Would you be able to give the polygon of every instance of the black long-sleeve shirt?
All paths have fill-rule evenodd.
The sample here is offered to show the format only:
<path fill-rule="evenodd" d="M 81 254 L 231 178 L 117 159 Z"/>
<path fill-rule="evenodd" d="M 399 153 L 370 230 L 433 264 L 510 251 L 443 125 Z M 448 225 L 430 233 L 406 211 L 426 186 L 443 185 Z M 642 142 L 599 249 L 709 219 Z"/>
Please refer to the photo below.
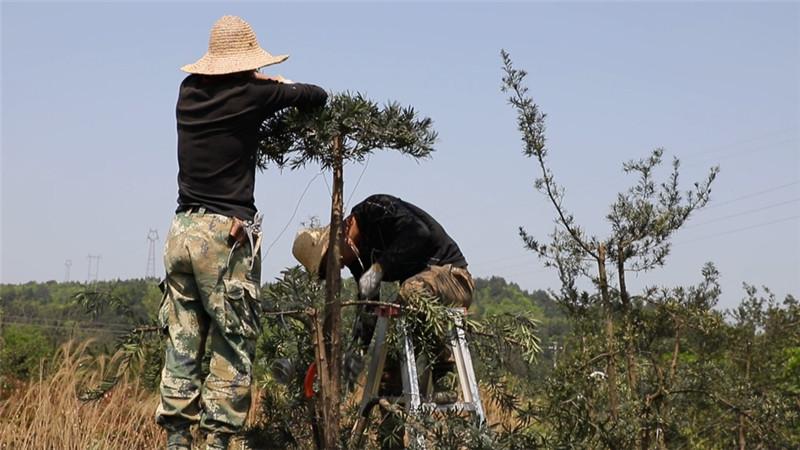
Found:
<path fill-rule="evenodd" d="M 308 84 L 284 84 L 242 75 L 236 75 L 218 78 L 190 75 L 181 84 L 176 108 L 178 139 L 179 187 L 178 212 L 193 207 L 203 207 L 212 212 L 251 221 L 256 212 L 254 192 L 259 127 L 269 116 L 286 107 L 295 106 L 303 108 L 323 105 L 327 98 L 326 92 L 319 87 Z"/>
<path fill-rule="evenodd" d="M 455 241 L 449 236 L 441 225 L 426 212 L 418 207 L 399 198 L 384 194 L 375 194 L 353 207 L 351 213 L 356 219 L 359 230 L 358 248 L 361 261 L 347 266 L 357 282 L 372 263 L 379 262 L 384 272 L 383 281 L 402 281 L 424 270 L 427 266 L 452 264 L 457 267 L 467 267 L 467 262 Z M 369 346 L 375 329 L 377 317 L 370 312 L 375 308 L 369 306 L 360 308 L 352 333 L 353 340 L 364 350 Z"/>
<path fill-rule="evenodd" d="M 446 232 L 442 226 L 425 211 L 412 204 L 390 195 L 376 193 L 353 207 L 351 213 L 356 219 L 360 233 L 358 248 L 362 265 L 367 268 L 377 261 L 382 266 L 385 281 L 402 281 L 424 270 L 427 266 L 452 264 L 457 267 L 467 267 L 467 262 L 456 243 Z M 356 279 L 360 278 L 361 266 L 349 268 Z"/>

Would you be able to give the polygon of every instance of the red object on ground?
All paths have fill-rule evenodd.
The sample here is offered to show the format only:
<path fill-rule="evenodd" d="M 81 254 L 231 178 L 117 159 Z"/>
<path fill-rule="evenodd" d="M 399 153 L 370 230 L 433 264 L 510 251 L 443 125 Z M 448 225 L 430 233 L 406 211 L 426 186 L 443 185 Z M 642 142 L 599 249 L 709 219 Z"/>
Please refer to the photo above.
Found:
<path fill-rule="evenodd" d="M 304 393 L 305 397 L 311 399 L 314 395 L 314 391 L 313 386 L 316 375 L 316 363 L 312 362 L 308 368 L 304 380 Z"/>

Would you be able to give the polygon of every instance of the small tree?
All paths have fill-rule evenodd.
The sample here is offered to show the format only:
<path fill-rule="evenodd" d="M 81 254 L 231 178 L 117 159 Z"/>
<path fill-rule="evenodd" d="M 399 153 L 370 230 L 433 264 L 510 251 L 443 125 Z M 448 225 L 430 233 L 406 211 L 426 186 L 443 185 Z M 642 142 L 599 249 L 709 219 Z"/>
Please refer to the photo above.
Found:
<path fill-rule="evenodd" d="M 565 205 L 565 189 L 556 182 L 547 161 L 548 151 L 545 134 L 545 115 L 528 95 L 528 90 L 523 83 L 527 72 L 514 68 L 508 52 L 501 51 L 505 71 L 501 90 L 509 94 L 508 100 L 517 112 L 517 125 L 522 136 L 524 156 L 535 159 L 540 173 L 535 182 L 536 188 L 546 196 L 554 208 L 556 227 L 549 242 L 544 243 L 531 236 L 521 227 L 519 232 L 527 248 L 535 252 L 547 266 L 557 268 L 562 283 L 561 300 L 573 312 L 586 313 L 598 302 L 602 318 L 605 343 L 604 352 L 589 361 L 601 358 L 606 361 L 604 374 L 607 388 L 607 424 L 615 428 L 620 412 L 620 386 L 630 393 L 640 393 L 637 358 L 637 316 L 641 310 L 641 305 L 634 307 L 634 301 L 641 303 L 642 299 L 633 299 L 627 288 L 626 273 L 632 271 L 645 272 L 663 265 L 671 247 L 671 238 L 692 214 L 708 202 L 712 184 L 718 172 L 718 167 L 711 168 L 705 180 L 694 183 L 693 189 L 683 192 L 679 189 L 679 160 L 673 159 L 671 173 L 666 181 L 656 184 L 653 173 L 662 163 L 663 149 L 655 149 L 647 158 L 627 162 L 623 166 L 623 172 L 637 176 L 636 184 L 627 191 L 619 194 L 606 217 L 611 226 L 611 234 L 604 238 L 588 234 L 577 223 Z M 597 288 L 599 296 L 580 293 L 576 284 L 579 277 L 587 277 Z M 618 377 L 619 366 L 618 355 L 624 355 L 627 376 L 624 384 Z M 616 436 L 626 440 L 631 434 L 617 428 Z M 616 272 L 616 288 L 609 278 L 609 267 Z M 634 436 L 642 448 L 647 448 L 646 435 L 642 438 Z M 625 446 L 611 439 L 604 444 L 611 447 Z"/>
<path fill-rule="evenodd" d="M 385 405 L 390 414 L 399 416 L 434 448 L 516 449 L 538 447 L 527 443 L 540 441 L 533 424 L 536 419 L 536 409 L 520 395 L 525 383 L 520 384 L 516 377 L 534 363 L 539 352 L 538 323 L 527 314 L 502 314 L 484 315 L 479 321 L 469 318 L 464 325 L 473 359 L 481 382 L 484 407 L 494 412 L 493 423 L 478 425 L 471 417 L 456 413 L 441 414 L 426 410 L 410 417 L 403 408 L 393 404 Z M 314 360 L 307 350 L 314 346 L 314 312 L 322 302 L 323 289 L 304 271 L 297 267 L 284 270 L 282 276 L 264 289 L 265 312 L 264 331 L 259 342 L 260 362 L 272 362 L 271 375 L 260 378 L 265 387 L 261 394 L 261 418 L 249 433 L 249 439 L 254 448 L 325 448 L 319 435 L 321 424 L 308 397 L 305 373 L 296 368 L 305 367 Z M 412 296 L 401 304 L 385 302 L 405 311 L 406 332 L 421 339 L 414 344 L 417 352 L 433 358 L 431 345 L 433 336 L 441 337 L 453 325 L 447 306 L 431 300 Z M 357 399 L 343 400 L 342 439 L 353 438 L 346 432 L 359 417 Z M 397 327 L 392 327 L 387 338 L 391 352 L 399 352 L 402 348 Z M 391 299 L 398 285 L 385 283 L 381 298 Z M 354 295 L 356 288 L 350 279 L 345 281 L 343 290 L 345 294 Z M 343 301 L 342 307 L 363 305 L 365 301 Z M 365 444 L 365 448 L 376 448 L 373 435 Z"/>
<path fill-rule="evenodd" d="M 344 168 L 344 161 L 362 161 L 372 152 L 379 149 L 393 149 L 417 159 L 429 156 L 437 136 L 433 130 L 431 118 L 418 118 L 413 108 L 400 106 L 393 102 L 382 107 L 358 94 L 340 93 L 330 97 L 327 105 L 319 110 L 307 112 L 292 109 L 265 122 L 259 156 L 260 168 L 272 163 L 280 167 L 298 168 L 316 162 L 325 170 L 331 171 L 333 176 L 330 224 L 330 242 L 327 261 L 325 306 L 323 317 L 314 317 L 316 325 L 315 356 L 321 389 L 324 449 L 340 448 L 339 436 L 341 387 L 341 307 L 340 244 L 342 236 Z"/>

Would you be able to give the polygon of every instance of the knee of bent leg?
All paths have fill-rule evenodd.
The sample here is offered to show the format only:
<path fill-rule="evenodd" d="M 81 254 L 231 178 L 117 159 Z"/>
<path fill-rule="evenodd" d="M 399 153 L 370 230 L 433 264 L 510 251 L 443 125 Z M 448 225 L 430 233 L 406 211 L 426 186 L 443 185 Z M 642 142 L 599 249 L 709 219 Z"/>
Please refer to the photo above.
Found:
<path fill-rule="evenodd" d="M 422 300 L 427 300 L 435 298 L 435 293 L 429 284 L 421 278 L 417 277 L 412 277 L 401 284 L 399 291 L 399 295 L 403 303 L 407 304 Z"/>

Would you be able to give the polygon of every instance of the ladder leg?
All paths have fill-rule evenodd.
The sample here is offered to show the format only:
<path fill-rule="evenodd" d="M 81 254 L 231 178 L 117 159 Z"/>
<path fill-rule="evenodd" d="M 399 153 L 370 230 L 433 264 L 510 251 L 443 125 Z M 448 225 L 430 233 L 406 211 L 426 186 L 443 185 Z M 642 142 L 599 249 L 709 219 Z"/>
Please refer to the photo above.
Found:
<path fill-rule="evenodd" d="M 463 327 L 462 312 L 457 309 L 453 309 L 454 328 L 451 335 L 451 345 L 458 372 L 459 383 L 461 388 L 465 404 L 472 404 L 479 425 L 485 423 L 485 414 L 482 405 L 478 384 Z"/>
<path fill-rule="evenodd" d="M 407 413 L 413 418 L 417 416 L 421 406 L 421 401 L 419 389 L 419 379 L 417 373 L 417 369 L 415 352 L 411 338 L 406 331 L 405 323 L 405 319 L 401 317 L 399 323 L 402 336 L 401 337 L 403 343 L 402 366 L 402 381 Z M 425 444 L 424 435 L 422 435 L 413 427 L 406 423 L 406 432 L 409 436 L 411 440 L 411 447 L 417 449 L 425 449 Z"/>
<path fill-rule="evenodd" d="M 388 350 L 386 339 L 389 326 L 390 318 L 386 316 L 379 316 L 376 326 L 374 342 L 370 356 L 367 379 L 362 393 L 362 397 L 359 408 L 359 414 L 352 431 L 349 444 L 349 448 L 356 449 L 360 447 L 363 439 L 363 434 L 367 425 L 370 413 L 375 404 L 375 400 L 377 396 Z"/>

